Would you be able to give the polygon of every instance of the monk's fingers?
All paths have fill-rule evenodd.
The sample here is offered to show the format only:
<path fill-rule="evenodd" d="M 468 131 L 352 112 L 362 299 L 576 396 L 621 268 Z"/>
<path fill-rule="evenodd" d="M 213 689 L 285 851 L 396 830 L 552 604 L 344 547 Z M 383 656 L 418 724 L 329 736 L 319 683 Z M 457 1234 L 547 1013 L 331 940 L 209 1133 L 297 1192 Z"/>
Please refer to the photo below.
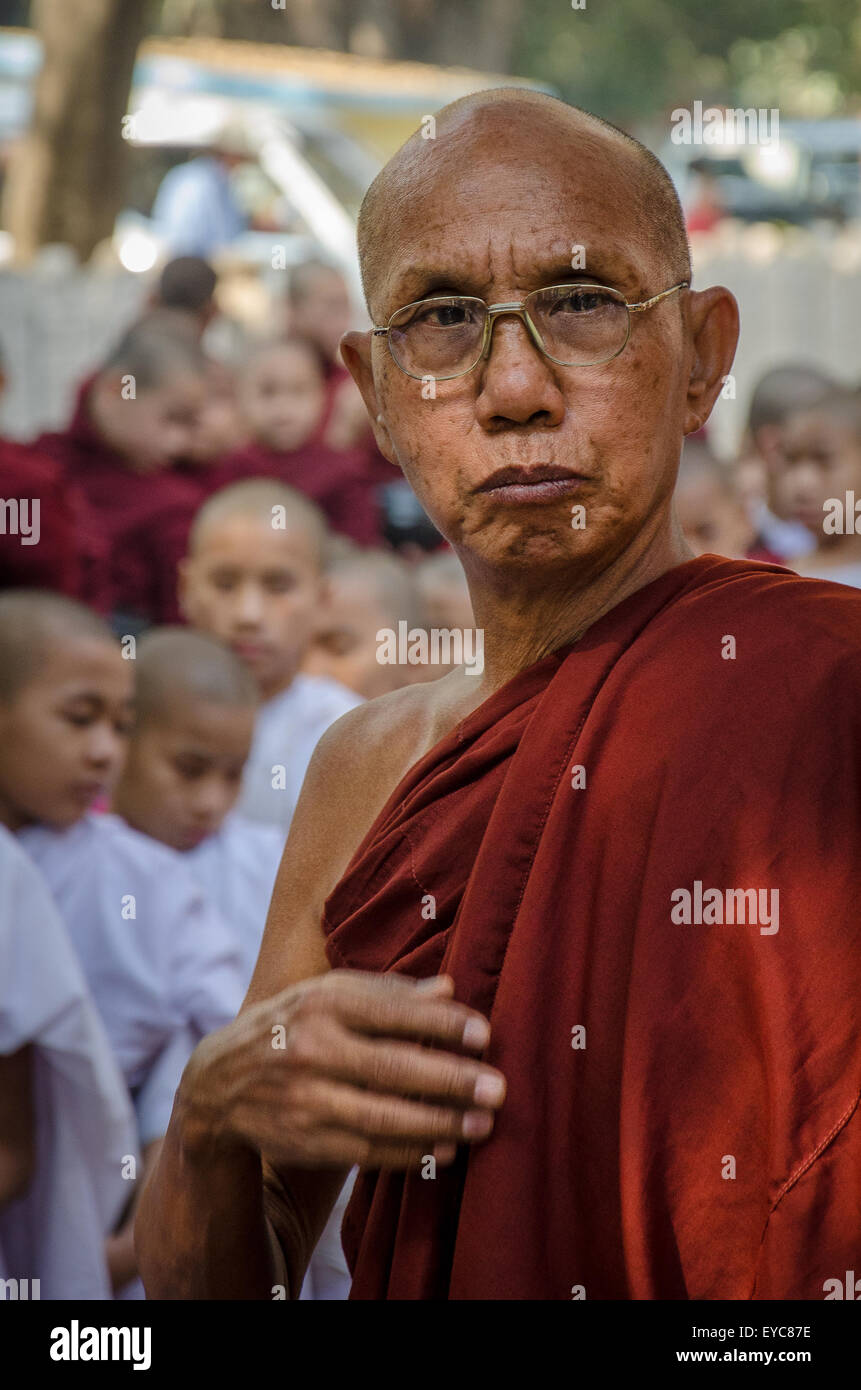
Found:
<path fill-rule="evenodd" d="M 501 1104 L 505 1094 L 505 1080 L 501 1072 L 487 1065 L 453 1053 L 430 1050 L 414 1043 L 387 1040 L 370 1040 L 336 1026 L 328 1034 L 325 1061 L 325 1070 L 332 1078 L 366 1086 L 377 1092 L 392 1092 L 407 1096 L 420 1096 L 429 1100 L 446 1101 L 464 1107 L 473 1105 L 494 1108 Z M 321 1047 L 319 1061 L 323 1061 Z"/>
<path fill-rule="evenodd" d="M 431 987 L 417 987 L 416 982 L 392 974 L 382 975 L 360 972 L 336 971 L 323 978 L 317 990 L 306 995 L 299 1007 L 306 1007 L 310 1010 L 331 1008 L 342 1023 L 358 1032 L 379 1036 L 405 1037 L 480 1050 L 486 1046 L 490 1032 L 488 1021 L 477 1011 L 446 997 L 439 997 Z"/>
<path fill-rule="evenodd" d="M 374 1093 L 320 1077 L 306 1076 L 294 1079 L 289 1088 L 289 1115 L 287 1123 L 291 1135 L 340 1128 L 357 1134 L 370 1141 L 396 1142 L 415 1141 L 427 1146 L 437 1142 L 468 1142 L 488 1138 L 493 1126 L 493 1117 L 490 1111 L 475 1109 L 464 1110 L 405 1099 L 397 1096 Z"/>
<path fill-rule="evenodd" d="M 448 1167 L 456 1158 L 457 1146 L 454 1142 L 438 1142 L 430 1146 L 416 1143 L 376 1141 L 361 1135 L 339 1129 L 329 1129 L 319 1133 L 313 1146 L 298 1150 L 293 1146 L 281 1155 L 277 1145 L 271 1148 L 271 1157 L 277 1165 L 279 1159 L 293 1167 L 319 1168 L 324 1167 L 340 1168 L 345 1167 L 383 1168 L 401 1170 L 414 1170 L 428 1174 L 428 1160 L 433 1158 L 435 1166 Z"/>

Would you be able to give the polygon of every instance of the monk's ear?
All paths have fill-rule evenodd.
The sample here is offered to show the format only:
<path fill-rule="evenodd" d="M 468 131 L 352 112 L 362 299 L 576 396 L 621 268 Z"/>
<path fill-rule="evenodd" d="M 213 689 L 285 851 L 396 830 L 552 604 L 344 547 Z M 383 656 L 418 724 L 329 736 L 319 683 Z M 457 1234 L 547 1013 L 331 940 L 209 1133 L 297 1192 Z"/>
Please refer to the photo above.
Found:
<path fill-rule="evenodd" d="M 370 331 L 351 330 L 343 335 L 340 341 L 341 357 L 356 383 L 366 406 L 378 448 L 391 464 L 399 466 L 385 420 L 379 405 L 371 363 L 371 352 L 372 336 Z"/>
<path fill-rule="evenodd" d="M 693 351 L 687 394 L 684 433 L 689 434 L 701 427 L 708 418 L 729 374 L 735 353 L 739 330 L 739 315 L 737 301 L 728 289 L 717 285 L 702 291 L 688 293 L 688 309 Z"/>
<path fill-rule="evenodd" d="M 95 396 L 106 402 L 135 399 L 135 394 L 131 392 L 132 377 L 117 369 L 109 368 L 101 371 L 95 376 L 91 389 L 91 396 Z"/>

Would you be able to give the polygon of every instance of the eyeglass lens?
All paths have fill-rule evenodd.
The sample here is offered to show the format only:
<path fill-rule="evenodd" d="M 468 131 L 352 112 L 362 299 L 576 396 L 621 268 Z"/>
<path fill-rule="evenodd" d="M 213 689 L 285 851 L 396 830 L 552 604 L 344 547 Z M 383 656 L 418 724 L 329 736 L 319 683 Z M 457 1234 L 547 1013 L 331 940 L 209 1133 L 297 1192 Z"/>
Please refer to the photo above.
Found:
<path fill-rule="evenodd" d="M 470 297 L 447 297 L 423 301 L 400 310 L 389 323 L 389 345 L 397 363 L 407 372 L 418 377 L 446 377 L 466 372 L 477 363 L 482 350 L 487 312 L 484 302 Z M 592 365 L 607 360 L 623 349 L 628 333 L 628 312 L 623 300 L 602 287 L 562 286 L 533 291 L 523 303 L 548 355 L 568 365 Z"/>

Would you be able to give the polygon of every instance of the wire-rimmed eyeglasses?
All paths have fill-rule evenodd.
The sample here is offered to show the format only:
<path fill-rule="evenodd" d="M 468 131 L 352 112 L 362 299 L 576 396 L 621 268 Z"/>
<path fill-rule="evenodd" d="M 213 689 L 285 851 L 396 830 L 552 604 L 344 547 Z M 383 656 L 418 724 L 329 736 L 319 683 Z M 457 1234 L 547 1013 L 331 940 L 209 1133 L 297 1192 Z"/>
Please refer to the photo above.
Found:
<path fill-rule="evenodd" d="M 603 285 L 579 284 L 556 285 L 535 290 L 521 301 L 490 304 L 470 295 L 431 297 L 408 304 L 393 313 L 385 327 L 373 325 L 372 336 L 385 337 L 397 367 L 414 379 L 450 380 L 470 372 L 490 351 L 493 327 L 498 317 L 512 314 L 521 318 L 537 348 L 552 361 L 563 366 L 596 366 L 613 359 L 623 351 L 631 334 L 631 314 L 643 312 L 680 290 L 690 288 L 685 280 L 641 302 L 628 303 L 621 292 Z"/>

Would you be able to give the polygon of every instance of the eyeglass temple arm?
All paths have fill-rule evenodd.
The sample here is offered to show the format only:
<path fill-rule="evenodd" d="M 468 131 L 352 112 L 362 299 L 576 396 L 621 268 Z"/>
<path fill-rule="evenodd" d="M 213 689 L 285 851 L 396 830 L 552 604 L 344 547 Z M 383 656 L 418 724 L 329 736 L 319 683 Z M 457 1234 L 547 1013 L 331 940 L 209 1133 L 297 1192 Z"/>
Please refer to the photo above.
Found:
<path fill-rule="evenodd" d="M 680 290 L 690 288 L 690 282 L 684 281 L 642 302 L 636 303 L 628 303 L 627 307 L 630 312 L 641 312 L 646 310 L 670 295 Z"/>

